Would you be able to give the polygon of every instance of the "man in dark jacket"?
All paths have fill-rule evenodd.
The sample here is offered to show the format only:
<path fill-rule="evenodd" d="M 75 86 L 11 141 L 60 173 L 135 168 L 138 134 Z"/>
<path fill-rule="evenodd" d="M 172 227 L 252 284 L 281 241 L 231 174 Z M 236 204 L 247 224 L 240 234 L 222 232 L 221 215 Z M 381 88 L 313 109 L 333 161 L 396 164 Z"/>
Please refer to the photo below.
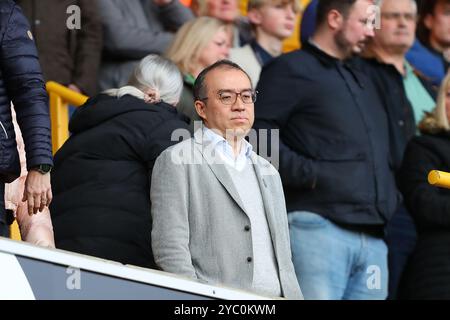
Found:
<path fill-rule="evenodd" d="M 20 165 L 11 113 L 11 102 L 13 103 L 16 111 L 18 123 L 22 132 L 25 145 L 28 174 L 25 184 L 25 189 L 23 200 L 28 200 L 28 213 L 32 214 L 44 209 L 52 200 L 49 172 L 53 163 L 51 149 L 50 121 L 48 110 L 48 98 L 41 72 L 37 52 L 29 25 L 21 10 L 14 1 L 0 1 L 0 132 L 0 183 L 0 236 L 7 235 L 8 231 L 5 214 L 4 203 L 4 183 L 11 182 L 20 175 Z"/>
<path fill-rule="evenodd" d="M 375 3 L 380 4 L 380 28 L 375 31 L 375 36 L 370 42 L 365 51 L 366 60 L 365 71 L 374 81 L 388 116 L 390 128 L 390 136 L 393 166 L 396 174 L 400 168 L 407 143 L 416 133 L 416 126 L 421 120 L 426 112 L 432 111 L 435 105 L 431 84 L 422 76 L 417 75 L 412 66 L 406 60 L 405 55 L 414 43 L 417 14 L 417 5 L 414 0 L 379 0 Z M 396 298 L 401 275 L 410 255 L 414 249 L 416 240 L 416 233 L 414 223 L 405 207 L 401 204 L 387 226 L 386 239 L 389 249 L 389 298 Z"/>
<path fill-rule="evenodd" d="M 102 26 L 96 2 L 89 0 L 16 0 L 31 23 L 31 30 L 36 42 L 45 81 L 52 80 L 67 86 L 71 89 L 89 96 L 95 95 L 97 91 L 97 75 L 99 67 L 102 48 Z"/>
<path fill-rule="evenodd" d="M 361 51 L 368 38 L 373 36 L 373 31 L 368 25 L 371 1 L 365 0 L 344 1 L 336 0 L 320 0 L 318 5 L 317 28 L 311 40 L 303 45 L 304 49 L 281 56 L 264 68 L 258 86 L 259 96 L 256 105 L 256 117 L 255 128 L 260 129 L 279 129 L 279 168 L 284 187 L 289 215 L 291 244 L 297 277 L 306 299 L 385 299 L 387 294 L 387 249 L 383 239 L 384 227 L 398 205 L 398 194 L 393 173 L 389 163 L 389 132 L 387 118 L 373 84 L 365 74 L 354 68 L 348 60 L 354 51 Z"/>

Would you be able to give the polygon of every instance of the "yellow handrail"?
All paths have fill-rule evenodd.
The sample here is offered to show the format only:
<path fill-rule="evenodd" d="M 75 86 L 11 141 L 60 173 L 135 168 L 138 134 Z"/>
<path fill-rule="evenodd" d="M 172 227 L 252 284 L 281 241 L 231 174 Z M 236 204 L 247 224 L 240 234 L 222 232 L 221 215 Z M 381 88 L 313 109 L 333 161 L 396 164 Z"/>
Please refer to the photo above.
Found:
<path fill-rule="evenodd" d="M 433 170 L 429 172 L 428 177 L 428 183 L 434 186 L 450 189 L 450 173 L 442 171 L 434 170 Z"/>
<path fill-rule="evenodd" d="M 53 81 L 46 82 L 46 88 L 49 94 L 52 140 L 52 151 L 54 153 L 62 146 L 69 136 L 68 126 L 69 120 L 68 108 L 69 104 L 73 106 L 77 107 L 85 103 L 88 97 L 82 94 L 76 92 L 64 86 Z"/>
<path fill-rule="evenodd" d="M 10 227 L 10 238 L 14 240 L 18 240 L 18 241 L 22 240 L 19 228 L 17 221 L 16 219 Z"/>

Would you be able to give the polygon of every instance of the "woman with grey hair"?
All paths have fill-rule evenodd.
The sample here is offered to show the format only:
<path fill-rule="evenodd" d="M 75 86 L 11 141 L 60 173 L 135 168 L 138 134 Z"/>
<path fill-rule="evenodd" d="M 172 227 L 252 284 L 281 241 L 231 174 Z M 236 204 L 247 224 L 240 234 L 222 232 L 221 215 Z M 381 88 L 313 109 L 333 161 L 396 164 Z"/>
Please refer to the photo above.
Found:
<path fill-rule="evenodd" d="M 155 160 L 163 150 L 177 142 L 171 139 L 172 133 L 178 129 L 187 129 L 187 123 L 177 112 L 175 106 L 179 100 L 183 84 L 179 70 L 172 62 L 156 55 L 149 55 L 142 60 L 131 77 L 127 86 L 109 90 L 90 99 L 84 105 L 77 109 L 71 119 L 69 126 L 72 135 L 55 155 L 52 182 L 54 196 L 51 208 L 56 247 L 67 250 L 149 268 L 155 268 L 151 249 L 150 232 L 152 223 L 150 209 L 150 179 Z"/>

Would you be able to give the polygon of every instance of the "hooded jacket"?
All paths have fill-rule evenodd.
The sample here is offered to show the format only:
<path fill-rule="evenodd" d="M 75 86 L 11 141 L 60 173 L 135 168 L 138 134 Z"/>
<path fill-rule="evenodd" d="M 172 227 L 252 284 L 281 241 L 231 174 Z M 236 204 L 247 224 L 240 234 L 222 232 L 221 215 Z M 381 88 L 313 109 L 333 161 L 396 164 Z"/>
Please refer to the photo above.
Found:
<path fill-rule="evenodd" d="M 400 173 L 400 187 L 405 199 L 405 203 L 413 218 L 417 229 L 418 238 L 413 255 L 409 259 L 406 271 L 402 277 L 402 283 L 403 291 L 400 298 L 413 299 L 450 299 L 450 257 L 449 253 L 450 237 L 450 190 L 430 185 L 427 179 L 430 170 L 450 171 L 450 132 L 441 129 L 432 115 L 428 114 L 419 125 L 422 135 L 414 137 L 408 144 Z"/>
<path fill-rule="evenodd" d="M 160 152 L 179 141 L 171 141 L 172 132 L 177 129 L 187 129 L 187 123 L 177 112 L 175 108 L 162 102 L 154 105 L 129 95 L 118 98 L 102 94 L 89 100 L 74 113 L 69 125 L 72 135 L 56 154 L 52 177 L 54 199 L 51 206 L 52 220 L 54 227 L 56 247 L 120 262 L 145 267 L 155 267 L 151 250 L 150 236 L 151 230 L 150 195 L 150 179 L 154 163 Z"/>

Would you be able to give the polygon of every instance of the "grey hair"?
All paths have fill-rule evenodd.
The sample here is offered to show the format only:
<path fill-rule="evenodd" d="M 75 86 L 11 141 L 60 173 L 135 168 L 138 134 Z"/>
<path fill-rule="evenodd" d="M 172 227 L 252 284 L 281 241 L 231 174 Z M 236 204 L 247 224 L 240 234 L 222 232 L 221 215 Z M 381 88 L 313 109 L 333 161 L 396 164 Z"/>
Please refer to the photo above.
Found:
<path fill-rule="evenodd" d="M 382 5 L 384 0 L 374 0 L 374 5 L 375 5 L 381 8 Z M 412 2 L 416 10 L 417 13 L 418 9 L 418 6 L 416 0 L 410 0 L 411 4 Z"/>
<path fill-rule="evenodd" d="M 183 86 L 183 82 L 181 74 L 177 67 L 174 63 L 167 59 L 155 54 L 150 54 L 141 60 L 139 64 L 134 70 L 126 86 L 116 89 L 112 89 L 104 91 L 105 93 L 119 98 L 127 94 L 145 100 L 146 92 L 149 89 L 157 93 L 160 100 L 172 105 L 176 105 L 179 101 Z"/>

